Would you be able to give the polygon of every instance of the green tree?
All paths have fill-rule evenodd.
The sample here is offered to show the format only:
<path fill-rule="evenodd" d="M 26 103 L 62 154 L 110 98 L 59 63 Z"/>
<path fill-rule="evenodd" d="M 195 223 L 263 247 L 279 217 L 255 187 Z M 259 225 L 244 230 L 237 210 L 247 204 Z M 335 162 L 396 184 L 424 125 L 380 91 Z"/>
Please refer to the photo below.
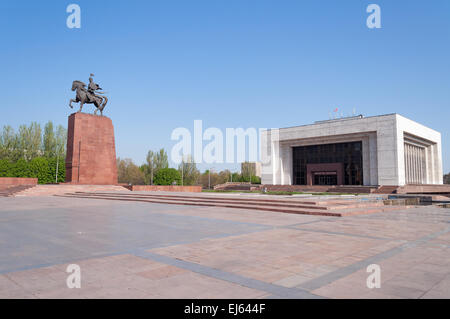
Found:
<path fill-rule="evenodd" d="M 47 183 L 60 183 L 65 181 L 65 158 L 63 157 L 54 157 L 48 159 L 48 166 L 50 179 Z M 56 174 L 56 168 L 58 168 L 58 174 Z M 57 162 L 58 160 L 58 164 L 57 166 Z"/>
<path fill-rule="evenodd" d="M 15 160 L 16 161 L 20 158 L 24 158 L 28 160 L 32 159 L 31 152 L 30 154 L 31 142 L 31 133 L 28 126 L 26 125 L 20 125 L 19 128 L 17 138 L 17 146 L 15 150 L 15 155 L 19 155 L 18 156 Z"/>
<path fill-rule="evenodd" d="M 40 126 L 37 122 L 32 122 L 29 126 L 25 125 L 20 125 L 19 129 L 17 150 L 21 157 L 25 158 L 26 160 L 30 160 L 41 155 L 41 139 L 42 131 Z"/>
<path fill-rule="evenodd" d="M 7 159 L 3 158 L 4 159 L 0 159 L 0 177 L 14 177 L 12 171 L 13 166 L 11 162 Z"/>
<path fill-rule="evenodd" d="M 150 183 L 150 177 L 149 168 L 148 164 L 144 164 L 140 166 L 139 167 L 140 171 L 143 173 L 144 177 L 144 183 L 145 185 L 149 185 Z"/>
<path fill-rule="evenodd" d="M 261 184 L 261 178 L 258 176 L 252 176 L 251 179 L 251 184 Z"/>
<path fill-rule="evenodd" d="M 154 178 L 159 169 L 168 168 L 168 156 L 165 150 L 163 148 L 158 151 L 160 152 L 155 152 L 151 150 L 148 151 L 146 159 L 146 166 L 142 167 L 145 177 L 146 184 L 154 185 Z"/>
<path fill-rule="evenodd" d="M 153 186 L 153 181 L 156 168 L 155 161 L 156 155 L 153 151 L 149 150 L 146 159 L 147 163 L 147 167 L 146 167 L 144 172 L 147 177 L 146 178 L 151 186 L 152 184 Z"/>
<path fill-rule="evenodd" d="M 240 174 L 236 172 L 234 173 L 232 173 L 232 177 L 230 181 L 235 182 L 241 182 L 241 178 L 242 179 Z"/>
<path fill-rule="evenodd" d="M 165 148 L 161 148 L 159 152 L 155 154 L 154 163 L 155 161 L 155 174 L 158 170 L 163 169 L 164 169 L 169 167 L 168 161 L 168 157 L 167 152 L 163 149 Z"/>
<path fill-rule="evenodd" d="M 65 156 L 66 151 L 67 135 L 67 131 L 62 125 L 58 125 L 57 130 L 56 128 L 55 145 L 55 151 L 58 158 L 64 158 Z"/>
<path fill-rule="evenodd" d="M 38 184 L 46 184 L 55 183 L 56 175 L 56 158 L 35 157 L 31 161 L 27 161 L 23 158 L 13 162 L 6 159 L 0 159 L 0 177 L 29 177 L 38 178 Z M 58 168 L 58 182 L 64 182 L 65 178 L 65 171 L 64 158 L 60 158 Z"/>
<path fill-rule="evenodd" d="M 8 125 L 4 125 L 2 133 L 0 137 L 0 158 L 2 159 L 13 160 L 17 160 L 19 156 L 17 155 L 16 154 L 19 148 L 17 135 L 12 127 Z"/>
<path fill-rule="evenodd" d="M 222 183 L 230 182 L 231 180 L 231 171 L 227 169 L 222 171 L 218 173 L 219 177 L 219 184 L 224 184 Z"/>
<path fill-rule="evenodd" d="M 55 133 L 51 122 L 46 123 L 44 135 L 39 124 L 33 121 L 30 125 L 21 125 L 16 133 L 12 127 L 8 125 L 3 127 L 3 131 L 0 135 L 0 176 L 5 177 L 37 177 L 40 184 L 54 183 L 56 179 L 56 170 L 58 167 L 58 182 L 64 181 L 65 177 L 65 149 L 67 132 L 65 128 L 59 125 Z"/>
<path fill-rule="evenodd" d="M 241 163 L 241 181 L 244 182 L 249 182 L 258 181 L 258 179 L 253 177 L 257 176 L 256 175 L 256 163 L 252 162 L 245 162 Z"/>
<path fill-rule="evenodd" d="M 131 159 L 123 159 L 117 158 L 118 179 L 119 183 L 124 183 L 136 185 L 143 185 L 145 181 L 144 174 L 137 165 L 135 165 Z"/>
<path fill-rule="evenodd" d="M 175 181 L 176 185 L 181 185 L 181 175 L 179 171 L 173 168 L 161 168 L 163 169 L 159 169 L 155 175 L 154 182 L 157 185 L 173 185 Z"/>
<path fill-rule="evenodd" d="M 53 182 L 52 179 L 52 175 L 50 171 L 49 170 L 49 164 L 47 159 L 42 157 L 36 157 L 29 162 L 30 177 L 38 178 L 38 183 L 41 184 L 48 184 Z"/>
<path fill-rule="evenodd" d="M 44 156 L 48 157 L 52 157 L 56 155 L 56 139 L 52 121 L 48 121 L 44 128 L 43 143 L 43 150 Z"/>
<path fill-rule="evenodd" d="M 25 159 L 21 158 L 11 165 L 11 172 L 10 170 L 11 177 L 28 177 L 32 175 L 30 168 L 29 161 L 28 163 Z"/>
<path fill-rule="evenodd" d="M 182 185 L 196 185 L 198 181 L 200 174 L 193 159 L 189 154 L 187 157 L 183 159 L 178 168 L 179 173 L 180 172 L 182 179 Z"/>
<path fill-rule="evenodd" d="M 31 153 L 33 158 L 42 155 L 41 149 L 42 137 L 42 131 L 39 123 L 34 122 L 30 125 L 31 145 Z"/>
<path fill-rule="evenodd" d="M 211 189 L 215 186 L 226 182 L 226 180 L 224 180 L 224 174 L 221 174 L 216 172 L 212 170 L 205 170 L 205 171 L 200 177 L 200 184 L 201 184 L 203 188 L 211 188 Z"/>

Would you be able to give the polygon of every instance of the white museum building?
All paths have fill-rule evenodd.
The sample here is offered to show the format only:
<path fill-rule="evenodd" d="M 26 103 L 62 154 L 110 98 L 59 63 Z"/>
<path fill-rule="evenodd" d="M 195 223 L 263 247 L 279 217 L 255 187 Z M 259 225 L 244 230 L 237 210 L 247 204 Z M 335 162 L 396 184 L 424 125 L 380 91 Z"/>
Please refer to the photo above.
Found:
<path fill-rule="evenodd" d="M 385 185 L 402 186 L 412 184 L 443 184 L 441 134 L 430 128 L 397 114 L 387 114 L 376 116 L 365 117 L 361 115 L 357 116 L 316 122 L 314 124 L 261 131 L 261 152 L 268 160 L 262 162 L 262 184 L 277 185 L 364 185 L 368 186 Z"/>

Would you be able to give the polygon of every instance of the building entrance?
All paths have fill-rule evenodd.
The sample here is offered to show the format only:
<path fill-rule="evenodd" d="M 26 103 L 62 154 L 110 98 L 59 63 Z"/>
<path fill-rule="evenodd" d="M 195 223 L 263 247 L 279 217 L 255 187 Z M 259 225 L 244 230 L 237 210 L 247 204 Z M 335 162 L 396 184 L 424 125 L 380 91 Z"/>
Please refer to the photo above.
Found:
<path fill-rule="evenodd" d="M 294 185 L 363 185 L 363 170 L 362 141 L 351 142 L 293 147 L 293 169 Z M 316 177 L 316 172 L 325 172 L 324 176 L 331 175 L 327 177 Z M 337 172 L 335 176 L 331 176 L 333 172 Z"/>
<path fill-rule="evenodd" d="M 314 173 L 314 185 L 337 185 L 337 174 L 332 172 L 325 172 L 321 173 Z"/>

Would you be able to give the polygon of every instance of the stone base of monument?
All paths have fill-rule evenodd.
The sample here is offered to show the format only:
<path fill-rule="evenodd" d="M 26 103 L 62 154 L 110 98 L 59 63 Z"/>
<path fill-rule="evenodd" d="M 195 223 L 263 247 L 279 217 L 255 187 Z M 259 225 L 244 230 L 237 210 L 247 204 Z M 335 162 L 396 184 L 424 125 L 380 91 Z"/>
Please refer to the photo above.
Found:
<path fill-rule="evenodd" d="M 67 153 L 66 160 L 66 183 L 93 185 L 118 185 L 114 132 L 113 124 L 110 118 L 106 117 L 83 113 L 74 113 L 69 116 L 68 121 Z"/>

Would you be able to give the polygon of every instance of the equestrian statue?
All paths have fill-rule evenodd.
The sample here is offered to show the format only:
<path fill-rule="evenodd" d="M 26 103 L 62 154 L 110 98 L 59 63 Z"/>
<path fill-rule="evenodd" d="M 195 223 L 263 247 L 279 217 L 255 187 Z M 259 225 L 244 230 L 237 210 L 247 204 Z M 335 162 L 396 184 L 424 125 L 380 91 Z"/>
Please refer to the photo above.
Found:
<path fill-rule="evenodd" d="M 99 94 L 103 94 L 106 92 L 99 92 L 97 91 L 102 90 L 98 84 L 93 81 L 94 74 L 90 74 L 89 80 L 89 84 L 86 90 L 86 84 L 81 81 L 75 80 L 72 84 L 72 91 L 76 91 L 76 98 L 70 100 L 69 105 L 73 109 L 72 102 L 79 103 L 80 107 L 78 112 L 81 112 L 84 104 L 94 104 L 96 108 L 93 114 L 97 114 L 97 111 L 100 111 L 100 115 L 103 115 L 102 112 L 108 101 L 106 96 Z"/>

